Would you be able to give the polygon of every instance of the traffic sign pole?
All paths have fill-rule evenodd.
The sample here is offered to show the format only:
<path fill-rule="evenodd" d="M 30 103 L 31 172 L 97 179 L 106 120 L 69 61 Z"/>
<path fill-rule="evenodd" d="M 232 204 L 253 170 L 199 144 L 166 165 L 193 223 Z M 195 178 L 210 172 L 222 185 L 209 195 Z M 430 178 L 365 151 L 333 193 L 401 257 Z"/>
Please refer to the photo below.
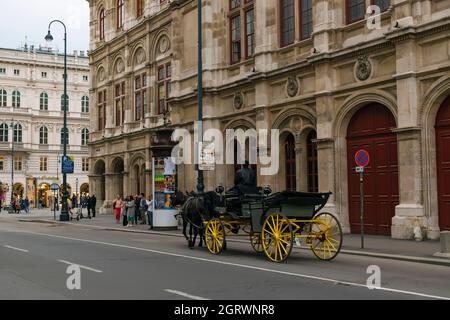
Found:
<path fill-rule="evenodd" d="M 370 154 L 365 150 L 359 150 L 355 155 L 355 161 L 358 166 L 355 171 L 360 174 L 360 214 L 361 236 L 361 249 L 364 249 L 365 245 L 364 240 L 364 203 L 364 173 L 365 167 L 369 165 L 370 161 Z"/>
<path fill-rule="evenodd" d="M 361 171 L 360 174 L 360 215 L 361 233 L 361 249 L 364 249 L 364 171 Z"/>

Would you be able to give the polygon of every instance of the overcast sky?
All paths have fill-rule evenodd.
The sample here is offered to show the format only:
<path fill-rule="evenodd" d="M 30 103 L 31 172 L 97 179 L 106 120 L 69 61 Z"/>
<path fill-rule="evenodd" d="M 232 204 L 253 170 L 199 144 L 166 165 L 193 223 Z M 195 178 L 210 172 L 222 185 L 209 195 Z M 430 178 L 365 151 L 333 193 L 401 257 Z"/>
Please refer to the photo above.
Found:
<path fill-rule="evenodd" d="M 0 37 L 0 47 L 17 49 L 24 44 L 27 36 L 29 44 L 37 45 L 41 44 L 45 45 L 45 40 L 43 40 L 47 32 L 49 22 L 55 19 L 61 20 L 67 25 L 68 31 L 68 48 L 69 52 L 76 50 L 89 50 L 89 6 L 87 0 L 17 0 L 9 1 L 1 0 L 1 9 L 0 30 L 2 30 Z M 52 31 L 55 40 L 52 46 L 63 50 L 63 27 L 58 24 L 53 24 Z"/>

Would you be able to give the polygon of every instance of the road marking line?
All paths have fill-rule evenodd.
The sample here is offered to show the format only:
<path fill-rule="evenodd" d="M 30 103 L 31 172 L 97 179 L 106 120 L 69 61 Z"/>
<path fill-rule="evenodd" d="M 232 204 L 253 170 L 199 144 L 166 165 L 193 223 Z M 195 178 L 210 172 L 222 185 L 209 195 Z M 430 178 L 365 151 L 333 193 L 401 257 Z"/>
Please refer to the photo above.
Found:
<path fill-rule="evenodd" d="M 192 295 L 191 295 L 187 293 L 175 290 L 166 289 L 164 291 L 172 294 L 181 296 L 192 300 L 204 301 L 208 301 L 211 299 L 208 299 Z"/>
<path fill-rule="evenodd" d="M 324 282 L 329 282 L 336 285 L 337 284 L 364 288 L 369 290 L 368 286 L 362 284 L 325 278 L 315 276 L 270 269 L 253 266 L 208 259 L 178 254 L 143 248 L 129 246 L 92 240 L 73 238 L 48 234 L 38 233 L 23 231 L 17 231 L 15 232 L 28 234 L 68 240 L 102 245 L 114 247 L 123 248 L 169 256 L 218 264 L 261 271 L 307 279 L 316 280 Z M 446 297 L 426 294 L 415 292 L 381 287 L 372 289 L 376 290 L 416 296 L 427 298 L 443 300 L 450 300 L 450 297 Z"/>
<path fill-rule="evenodd" d="M 4 247 L 10 249 L 26 253 L 29 253 L 29 251 L 27 250 L 14 247 L 8 245 L 4 245 Z"/>
<path fill-rule="evenodd" d="M 83 269 L 97 273 L 103 273 L 103 271 L 95 269 L 78 264 L 70 262 L 63 260 L 58 260 L 58 262 L 69 265 L 74 265 L 80 267 L 82 269 Z"/>

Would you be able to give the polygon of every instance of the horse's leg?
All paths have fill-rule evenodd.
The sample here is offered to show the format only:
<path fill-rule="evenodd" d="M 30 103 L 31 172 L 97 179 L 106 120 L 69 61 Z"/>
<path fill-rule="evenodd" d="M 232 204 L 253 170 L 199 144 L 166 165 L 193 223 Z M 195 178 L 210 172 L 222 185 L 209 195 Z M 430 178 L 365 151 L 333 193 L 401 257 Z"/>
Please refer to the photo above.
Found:
<path fill-rule="evenodd" d="M 190 249 L 193 249 L 195 244 L 195 238 L 193 243 L 192 237 L 193 231 L 193 227 L 191 223 L 190 224 L 189 238 L 188 243 Z"/>
<path fill-rule="evenodd" d="M 186 220 L 184 218 L 183 221 L 183 234 L 188 242 L 189 240 L 189 239 L 187 235 L 187 228 L 188 224 Z"/>
<path fill-rule="evenodd" d="M 196 227 L 194 227 L 194 234 L 193 247 L 195 247 L 196 240 L 198 235 L 198 228 Z"/>
<path fill-rule="evenodd" d="M 203 242 L 205 241 L 204 228 L 202 228 L 199 230 L 199 234 L 200 240 L 199 247 L 202 248 L 203 246 Z"/>

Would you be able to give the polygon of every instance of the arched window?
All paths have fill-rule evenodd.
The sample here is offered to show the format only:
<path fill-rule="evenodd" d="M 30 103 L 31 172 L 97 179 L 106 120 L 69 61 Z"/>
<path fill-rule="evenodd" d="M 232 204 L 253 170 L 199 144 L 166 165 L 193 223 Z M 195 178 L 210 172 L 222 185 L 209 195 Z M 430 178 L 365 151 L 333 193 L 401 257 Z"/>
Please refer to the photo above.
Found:
<path fill-rule="evenodd" d="M 13 138 L 15 143 L 22 143 L 22 125 L 18 124 L 16 124 L 14 125 L 14 129 Z"/>
<path fill-rule="evenodd" d="M 4 89 L 0 90 L 0 107 L 7 107 L 7 94 L 6 90 L 2 90 Z"/>
<path fill-rule="evenodd" d="M 105 9 L 102 8 L 100 11 L 99 20 L 100 21 L 99 23 L 100 41 L 103 41 L 105 38 Z"/>
<path fill-rule="evenodd" d="M 8 142 L 8 125 L 4 123 L 0 125 L 0 142 Z"/>
<path fill-rule="evenodd" d="M 121 29 L 123 27 L 124 9 L 124 0 L 117 0 L 117 10 L 116 14 L 117 20 L 117 29 Z"/>
<path fill-rule="evenodd" d="M 307 138 L 307 158 L 308 166 L 307 164 L 308 188 L 308 192 L 318 192 L 319 190 L 318 162 L 318 155 L 317 144 L 313 141 L 317 139 L 317 135 L 316 131 L 312 130 L 309 134 Z"/>
<path fill-rule="evenodd" d="M 39 143 L 42 145 L 47 145 L 48 143 L 48 129 L 45 127 L 41 127 L 39 131 Z"/>
<path fill-rule="evenodd" d="M 63 93 L 61 96 L 61 111 L 64 111 L 65 101 L 64 97 L 65 97 Z M 70 96 L 66 95 L 67 103 L 67 111 L 69 111 L 69 97 Z"/>
<path fill-rule="evenodd" d="M 66 129 L 65 132 L 64 129 L 63 127 L 60 132 L 61 133 L 61 137 L 60 139 L 61 145 L 64 145 L 64 137 L 65 139 L 64 131 L 65 133 L 66 131 L 66 140 L 68 145 L 69 143 L 69 132 L 67 128 Z"/>
<path fill-rule="evenodd" d="M 296 150 L 295 139 L 293 135 L 289 134 L 285 141 L 285 153 L 286 175 L 286 190 L 291 191 L 297 191 L 296 162 Z"/>
<path fill-rule="evenodd" d="M 49 102 L 48 94 L 44 92 L 43 91 L 40 95 L 40 110 L 43 111 L 47 111 L 48 109 L 48 100 Z"/>
<path fill-rule="evenodd" d="M 12 95 L 12 104 L 13 108 L 20 108 L 21 104 L 21 93 L 19 91 L 15 90 Z"/>
<path fill-rule="evenodd" d="M 82 113 L 89 113 L 89 97 L 87 96 L 83 96 L 81 101 L 82 109 Z"/>
<path fill-rule="evenodd" d="M 85 127 L 82 131 L 82 146 L 87 146 L 87 145 L 89 141 L 89 130 L 86 128 Z"/>

